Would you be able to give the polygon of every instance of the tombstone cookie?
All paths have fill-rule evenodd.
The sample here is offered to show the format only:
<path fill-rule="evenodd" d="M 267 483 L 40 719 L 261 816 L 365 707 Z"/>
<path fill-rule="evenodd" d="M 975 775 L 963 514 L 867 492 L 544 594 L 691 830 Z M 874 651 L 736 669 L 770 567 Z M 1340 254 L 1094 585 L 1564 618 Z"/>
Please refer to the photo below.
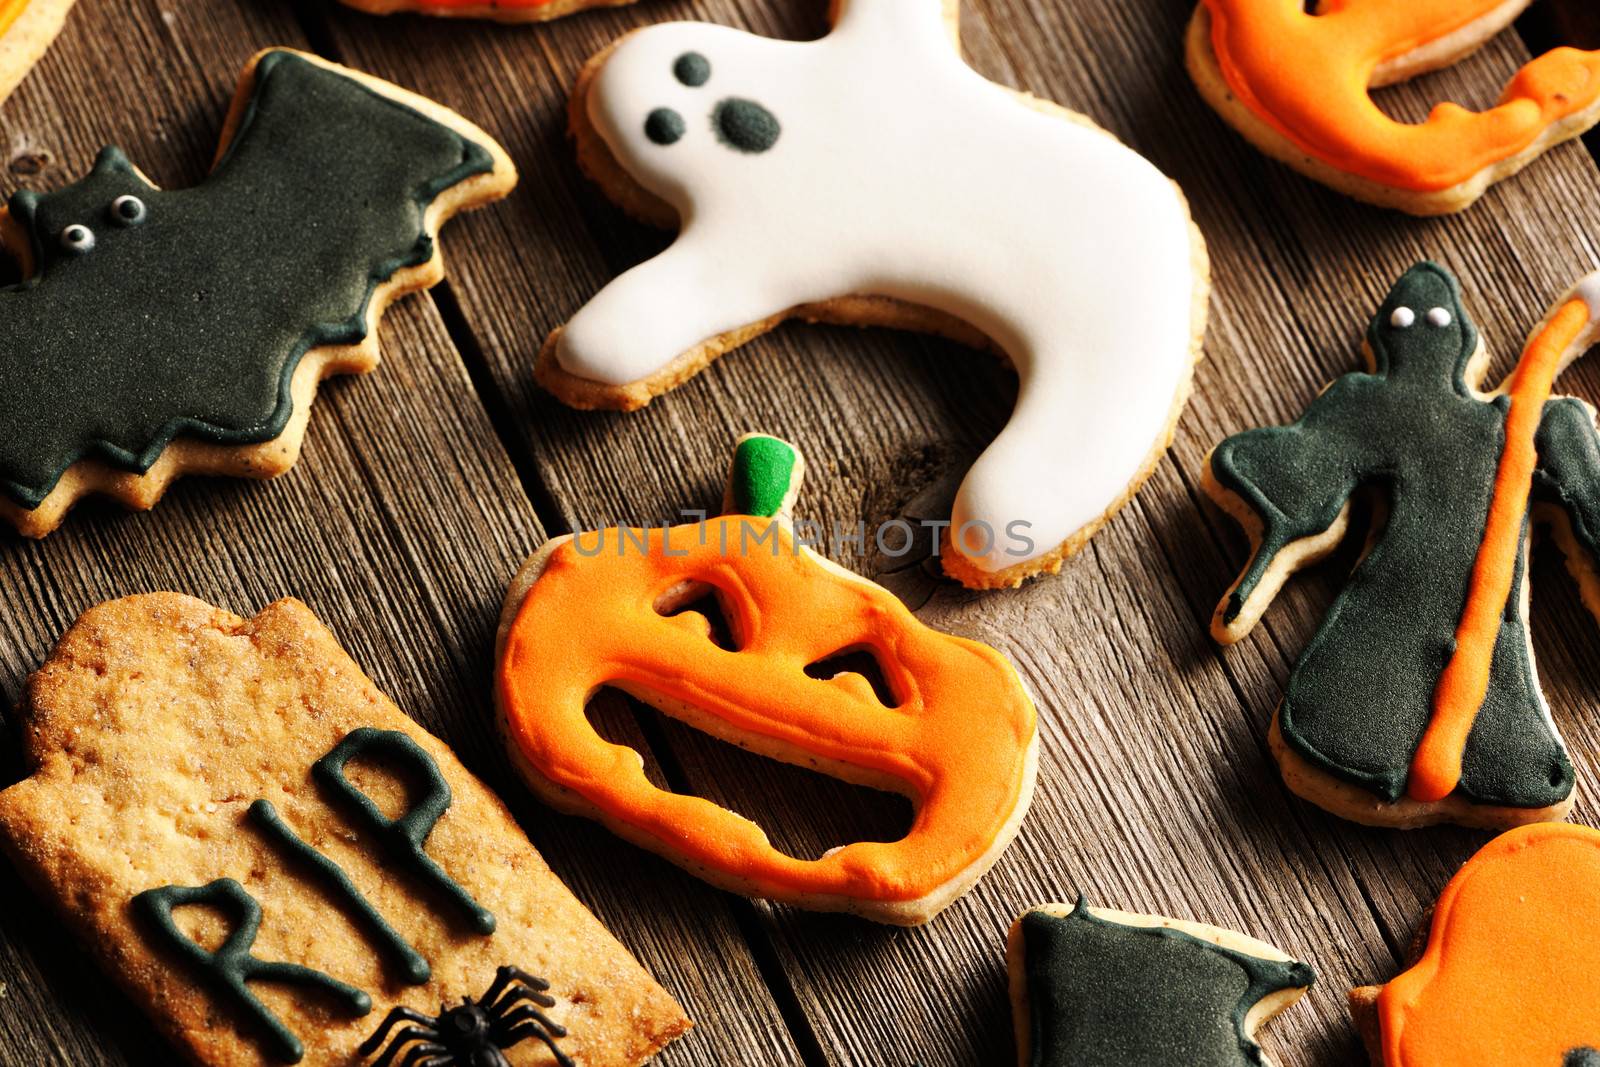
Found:
<path fill-rule="evenodd" d="M 30 777 L 0 793 L 0 848 L 187 1060 L 210 1067 L 279 1064 L 429 1063 L 633 1067 L 689 1028 L 681 1010 L 550 871 L 501 802 L 440 743 L 389 702 L 302 604 L 285 599 L 247 620 L 175 593 L 111 601 L 84 614 L 29 682 L 21 713 Z"/>
<path fill-rule="evenodd" d="M 1391 117 L 1372 99 L 1371 90 L 1457 63 L 1508 26 L 1533 0 L 1317 0 L 1202 0 L 1189 27 L 1187 50 L 1190 74 L 1210 104 L 1260 150 L 1313 178 L 1361 200 L 1422 215 L 1446 214 L 1469 207 L 1494 183 L 1516 173 L 1557 144 L 1581 135 L 1600 120 L 1600 53 L 1561 47 L 1528 63 L 1507 86 L 1497 105 L 1480 114 L 1450 102 L 1439 103 L 1424 123 L 1406 123 Z"/>
<path fill-rule="evenodd" d="M 89 176 L 51 193 L 19 192 L 12 197 L 0 236 L 23 263 L 25 281 L 0 291 L 0 480 L 0 513 L 30 537 L 48 534 L 80 496 L 102 492 L 136 508 L 151 507 L 171 480 L 186 471 L 271 478 L 295 462 L 320 378 L 369 371 L 378 363 L 377 321 L 391 300 L 443 277 L 435 233 L 454 212 L 503 197 L 516 175 L 502 148 L 466 120 L 419 96 L 311 56 L 280 49 L 260 53 L 247 68 L 225 125 L 217 164 L 204 182 L 190 189 L 157 190 L 116 147 L 103 150 Z"/>
<path fill-rule="evenodd" d="M 59 33 L 75 0 L 0 0 L 0 102 L 7 98 L 35 63 L 40 59 Z"/>
<path fill-rule="evenodd" d="M 1293 670 L 1269 738 L 1290 789 L 1328 810 L 1361 823 L 1406 827 L 1444 821 L 1494 828 L 1564 817 L 1573 802 L 1574 771 L 1538 684 L 1527 627 L 1526 543 L 1532 518 L 1548 518 L 1590 605 L 1600 605 L 1600 577 L 1594 569 L 1600 534 L 1600 444 L 1591 407 L 1576 399 L 1550 396 L 1553 378 L 1600 336 L 1600 273 L 1578 285 L 1534 333 L 1511 377 L 1492 394 L 1479 391 L 1488 357 L 1452 274 L 1426 262 L 1406 273 L 1387 298 L 1367 331 L 1367 371 L 1347 374 L 1328 387 L 1293 425 L 1245 431 L 1221 443 L 1209 457 L 1203 487 L 1251 535 L 1253 556 L 1211 622 L 1215 638 L 1228 644 L 1248 634 L 1292 572 L 1330 553 L 1347 531 L 1354 494 L 1369 492 L 1377 510 L 1368 547 Z"/>
<path fill-rule="evenodd" d="M 1203 330 L 1208 277 L 1204 248 L 1179 190 L 1151 164 L 1075 113 L 990 83 L 963 63 L 955 39 L 955 5 L 937 0 L 840 0 L 830 35 L 808 43 L 769 40 L 714 25 L 680 23 L 641 29 L 591 61 L 579 77 L 569 113 L 581 164 L 621 206 L 646 220 L 681 229 L 669 249 L 611 282 L 544 344 L 536 371 L 541 384 L 579 408 L 638 408 L 696 374 L 716 358 L 789 318 L 916 329 L 948 335 L 998 352 L 1019 375 L 1020 395 L 1008 425 L 969 471 L 956 499 L 943 557 L 947 572 L 973 588 L 1000 587 L 1059 568 L 1140 486 L 1166 446 L 1186 397 Z"/>
<path fill-rule="evenodd" d="M 925 922 L 982 877 L 1013 839 L 1031 799 L 1038 754 L 1034 706 L 1011 664 L 996 649 L 924 627 L 890 592 L 818 556 L 799 540 L 787 514 L 799 487 L 802 463 L 795 448 L 774 438 L 750 435 L 738 442 L 724 516 L 697 524 L 651 529 L 613 528 L 554 539 L 529 560 L 507 594 L 498 643 L 496 695 L 512 761 L 539 795 L 556 808 L 597 819 L 618 834 L 733 892 L 904 925 Z M 851 782 L 906 795 L 916 810 L 910 832 L 895 842 L 855 842 L 808 861 L 780 853 L 756 824 L 703 798 L 666 792 L 648 781 L 638 751 L 603 740 L 586 718 L 585 703 L 602 686 L 614 686 L 695 728 L 759 754 Z M 889 692 L 881 697 L 859 672 L 818 678 L 806 669 L 860 651 L 877 660 Z M 693 604 L 714 596 L 730 624 L 729 648 L 715 642 L 708 619 Z"/>
<path fill-rule="evenodd" d="M 1516 829 L 1492 841 L 1467 862 L 1439 897 L 1410 967 L 1386 986 L 1353 989 L 1349 1004 L 1376 1067 L 1593 1067 L 1600 1062 L 1600 831 L 1584 826 L 1547 824 Z"/>
<path fill-rule="evenodd" d="M 1253 1034 L 1301 997 L 1314 981 L 1312 970 L 1269 945 L 1234 932 L 1192 922 L 1091 908 L 1081 898 L 1076 906 L 1050 903 L 1025 912 L 1012 926 L 1006 947 L 1019 1067 L 1271 1067 Z"/>

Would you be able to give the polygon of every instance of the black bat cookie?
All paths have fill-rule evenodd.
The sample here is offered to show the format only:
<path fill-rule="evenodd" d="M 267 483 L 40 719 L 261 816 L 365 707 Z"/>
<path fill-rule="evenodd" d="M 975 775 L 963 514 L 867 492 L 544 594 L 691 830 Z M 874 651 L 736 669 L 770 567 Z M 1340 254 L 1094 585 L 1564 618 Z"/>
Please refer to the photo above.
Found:
<path fill-rule="evenodd" d="M 242 84 L 215 169 L 201 185 L 179 191 L 154 188 L 116 147 L 104 148 L 88 177 L 52 193 L 17 192 L 10 201 L 11 231 L 24 233 L 33 272 L 24 282 L 0 291 L 0 456 L 0 488 L 16 507 L 4 509 L 25 533 L 46 534 L 79 494 L 98 488 L 147 507 L 176 470 L 141 488 L 117 471 L 145 475 L 177 437 L 224 446 L 261 444 L 283 436 L 296 415 L 293 382 L 308 353 L 326 346 L 375 345 L 375 320 L 393 294 L 438 280 L 434 233 L 449 213 L 505 195 L 516 178 L 502 148 L 459 117 L 384 83 L 294 52 L 274 49 L 259 56 Z M 85 486 L 63 484 L 63 473 L 87 458 L 106 473 Z M 231 473 L 276 474 L 293 462 L 299 434 L 280 464 L 258 462 Z"/>

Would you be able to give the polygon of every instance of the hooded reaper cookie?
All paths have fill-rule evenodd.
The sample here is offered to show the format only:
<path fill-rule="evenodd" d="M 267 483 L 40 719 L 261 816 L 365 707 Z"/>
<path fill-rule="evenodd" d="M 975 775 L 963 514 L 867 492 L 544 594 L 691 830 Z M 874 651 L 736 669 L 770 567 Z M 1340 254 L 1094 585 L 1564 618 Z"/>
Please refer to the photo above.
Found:
<path fill-rule="evenodd" d="M 1291 573 L 1333 550 L 1347 530 L 1352 494 L 1370 490 L 1379 512 L 1366 551 L 1291 675 L 1269 739 L 1291 789 L 1329 810 L 1362 823 L 1408 827 L 1443 821 L 1492 827 L 1563 818 L 1573 802 L 1574 772 L 1538 685 L 1527 628 L 1526 547 L 1531 517 L 1548 518 L 1592 609 L 1600 604 L 1600 579 L 1593 563 L 1600 548 L 1600 448 L 1592 408 L 1577 399 L 1550 396 L 1553 377 L 1600 336 L 1600 273 L 1578 285 L 1536 331 L 1511 378 L 1492 394 L 1478 391 L 1488 356 L 1449 272 L 1428 262 L 1409 270 L 1392 291 L 1367 331 L 1369 371 L 1348 374 L 1331 384 L 1293 425 L 1247 431 L 1222 442 L 1209 459 L 1205 488 L 1249 532 L 1255 547 L 1252 559 L 1216 614 L 1211 631 L 1227 644 L 1247 635 Z"/>
<path fill-rule="evenodd" d="M 789 318 L 930 330 L 994 348 L 1016 369 L 1021 390 L 1009 424 L 969 471 L 957 497 L 944 561 L 948 572 L 972 587 L 1002 587 L 1059 567 L 1140 485 L 1165 446 L 1185 398 L 1199 347 L 1208 282 L 1204 249 L 1178 189 L 1153 166 L 1078 115 L 992 84 L 963 64 L 954 38 L 955 4 L 931 0 L 839 0 L 829 36 L 807 43 L 768 40 L 712 24 L 678 23 L 637 31 L 589 63 L 577 83 L 570 112 L 581 163 L 614 200 L 646 220 L 682 229 L 670 249 L 616 279 L 547 340 L 537 366 L 540 383 L 576 407 L 635 409 L 693 376 L 717 357 Z"/>
<path fill-rule="evenodd" d="M 434 233 L 454 212 L 501 197 L 514 185 L 515 173 L 501 147 L 457 115 L 391 85 L 299 53 L 275 49 L 256 56 L 244 74 L 212 173 L 194 189 L 158 190 L 115 148 L 104 149 L 89 176 L 57 192 L 14 194 L 1 232 L 27 278 L 0 296 L 0 484 L 0 512 L 30 537 L 50 533 L 79 496 L 100 491 L 141 509 L 152 505 L 175 476 L 188 471 L 271 478 L 296 460 L 318 381 L 331 374 L 365 372 L 378 363 L 376 321 L 395 296 L 435 283 L 443 273 Z"/>

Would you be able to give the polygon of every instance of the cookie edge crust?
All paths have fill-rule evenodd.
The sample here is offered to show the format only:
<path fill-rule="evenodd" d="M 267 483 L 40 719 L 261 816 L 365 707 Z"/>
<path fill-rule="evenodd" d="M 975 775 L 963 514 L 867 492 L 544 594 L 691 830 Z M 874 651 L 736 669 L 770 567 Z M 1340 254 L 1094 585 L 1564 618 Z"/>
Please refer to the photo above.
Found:
<path fill-rule="evenodd" d="M 283 430 L 273 438 L 253 444 L 225 445 L 183 437 L 173 440 L 144 474 L 123 470 L 95 457 L 72 462 L 37 508 L 29 509 L 0 495 L 0 517 L 12 523 L 21 535 L 38 540 L 57 529 L 77 502 L 90 494 L 108 497 L 135 511 L 152 509 L 173 482 L 185 474 L 218 475 L 264 480 L 284 474 L 298 461 L 320 382 L 335 376 L 370 373 L 382 363 L 379 324 L 391 303 L 410 293 L 430 288 L 446 276 L 440 230 L 454 215 L 506 197 L 517 182 L 517 170 L 502 146 L 474 123 L 438 103 L 366 73 L 294 49 L 269 47 L 252 56 L 242 73 L 219 138 L 215 160 L 220 160 L 233 140 L 254 90 L 256 66 L 268 54 L 283 52 L 335 72 L 448 127 L 492 156 L 493 169 L 458 183 L 431 201 L 422 224 L 434 251 L 427 262 L 402 269 L 374 287 L 368 302 L 364 338 L 355 344 L 316 346 L 304 352 L 290 380 L 291 411 Z M 0 208 L 0 245 L 31 270 L 31 254 L 14 219 Z"/>
<path fill-rule="evenodd" d="M 1240 101 L 1226 81 L 1212 43 L 1210 11 L 1203 2 L 1197 4 L 1185 34 L 1186 67 L 1193 82 L 1210 107 L 1260 153 L 1335 191 L 1365 203 L 1421 217 L 1449 215 L 1468 209 L 1496 184 L 1514 177 L 1549 151 L 1583 135 L 1600 122 L 1600 100 L 1590 107 L 1546 128 L 1525 150 L 1483 169 L 1461 183 L 1441 190 L 1421 191 L 1403 189 L 1348 172 L 1312 156 Z M 1383 64 L 1373 88 L 1400 83 L 1455 64 L 1472 54 L 1510 25 L 1532 0 L 1508 0 L 1498 9 L 1454 33 Z"/>
<path fill-rule="evenodd" d="M 492 1 L 454 8 L 434 7 L 425 0 L 342 0 L 346 5 L 371 15 L 417 14 L 432 17 L 487 20 L 514 25 L 549 21 L 594 8 L 628 6 L 637 0 L 550 0 L 546 3 L 522 7 L 508 7 Z"/>
<path fill-rule="evenodd" d="M 583 410 L 637 410 L 701 373 L 718 359 L 793 318 L 815 324 L 894 329 L 937 336 L 996 356 L 1009 368 L 1010 360 L 986 334 L 950 313 L 876 294 L 848 294 L 828 300 L 798 306 L 705 340 L 647 378 L 613 387 L 576 376 L 561 367 L 555 353 L 563 327 L 549 333 L 536 358 L 534 376 L 538 384 L 569 406 Z M 1192 391 L 1195 368 L 1203 357 L 1212 283 L 1209 252 L 1182 189 L 1168 179 L 1189 226 L 1193 280 L 1189 360 L 1174 391 L 1169 414 L 1139 469 L 1103 514 L 1078 528 L 1054 547 L 1020 563 L 993 572 L 980 568 L 957 549 L 946 528 L 940 552 L 944 573 L 968 588 L 980 590 L 1016 587 L 1035 575 L 1054 574 L 1138 493 L 1168 450 Z M 581 170 L 627 215 L 657 228 L 676 230 L 680 222 L 675 209 L 637 183 L 622 166 L 588 118 L 587 95 L 605 62 L 627 34 L 590 58 L 581 69 L 569 99 L 568 124 Z M 1006 90 L 1024 106 L 1085 127 L 1123 143 L 1084 114 L 1016 90 Z M 955 4 L 945 3 L 945 20 L 958 48 Z"/>
<path fill-rule="evenodd" d="M 1075 904 L 1047 903 L 1028 908 L 1014 920 L 1007 933 L 1006 952 L 1009 996 L 1012 1005 L 1014 1034 L 1019 1067 L 1031 1067 L 1031 1012 L 1026 975 L 1026 950 L 1021 921 L 1029 914 L 1040 913 L 1059 918 L 1070 916 L 1076 909 Z M 1090 906 L 1088 912 L 1103 921 L 1130 927 L 1149 928 L 1169 928 L 1229 950 L 1275 962 L 1292 962 L 1293 958 L 1271 944 L 1222 927 L 1148 914 L 1127 912 Z M 1251 1007 L 1244 1020 L 1245 1036 L 1259 1045 L 1256 1036 L 1272 1019 L 1298 1001 L 1310 986 L 1283 989 L 1264 997 Z M 1273 1061 L 1263 1048 L 1261 1055 L 1262 1067 L 1273 1067 Z"/>
<path fill-rule="evenodd" d="M 546 778 L 521 752 L 511 731 L 508 713 L 500 694 L 499 679 L 507 638 L 527 598 L 539 580 L 553 552 L 574 537 L 565 535 L 548 540 L 523 564 L 508 586 L 496 631 L 493 691 L 497 728 L 512 766 L 535 794 L 554 809 L 597 822 L 619 838 L 664 858 L 709 885 L 744 897 L 770 900 L 810 911 L 845 913 L 894 926 L 917 926 L 926 923 L 967 892 L 992 868 L 1016 838 L 1032 802 L 1038 768 L 1040 730 L 1036 727 L 1025 756 L 1020 787 L 1010 816 L 983 854 L 926 896 L 906 901 L 866 901 L 850 896 L 796 893 L 775 894 L 755 880 L 736 877 L 688 859 L 657 838 L 610 817 L 579 794 Z M 692 728 L 766 758 L 822 773 L 839 780 L 903 794 L 900 782 L 864 776 L 858 768 L 821 759 L 804 750 L 794 750 L 757 735 L 730 730 L 722 721 L 702 714 L 697 709 L 640 692 L 629 694 Z M 806 557 L 851 580 L 877 588 L 876 584 L 806 549 Z M 1018 683 L 1032 706 L 1032 696 L 1018 674 Z"/>
<path fill-rule="evenodd" d="M 0 38 L 0 102 L 4 101 L 21 83 L 54 42 L 62 29 L 75 0 L 29 0 L 28 5 Z"/>

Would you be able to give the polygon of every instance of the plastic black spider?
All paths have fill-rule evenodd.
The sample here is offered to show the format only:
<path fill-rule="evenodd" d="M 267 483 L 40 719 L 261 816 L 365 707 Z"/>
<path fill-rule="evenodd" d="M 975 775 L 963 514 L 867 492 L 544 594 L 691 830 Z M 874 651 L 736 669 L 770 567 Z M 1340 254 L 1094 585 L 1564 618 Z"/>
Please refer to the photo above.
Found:
<path fill-rule="evenodd" d="M 501 966 L 492 984 L 477 1001 L 464 996 L 460 1007 L 449 1008 L 442 1004 L 440 1016 L 432 1017 L 405 1006 L 395 1006 L 377 1030 L 358 1050 L 363 1057 L 373 1055 L 389 1038 L 391 1030 L 401 1022 L 411 1023 L 393 1034 L 393 1041 L 371 1067 L 389 1067 L 409 1044 L 397 1067 L 511 1067 L 503 1051 L 531 1037 L 541 1041 L 548 1047 L 561 1067 L 573 1067 L 572 1061 L 553 1042 L 568 1032 L 538 1010 L 554 1006 L 555 1000 L 546 993 L 550 984 L 513 966 Z"/>

